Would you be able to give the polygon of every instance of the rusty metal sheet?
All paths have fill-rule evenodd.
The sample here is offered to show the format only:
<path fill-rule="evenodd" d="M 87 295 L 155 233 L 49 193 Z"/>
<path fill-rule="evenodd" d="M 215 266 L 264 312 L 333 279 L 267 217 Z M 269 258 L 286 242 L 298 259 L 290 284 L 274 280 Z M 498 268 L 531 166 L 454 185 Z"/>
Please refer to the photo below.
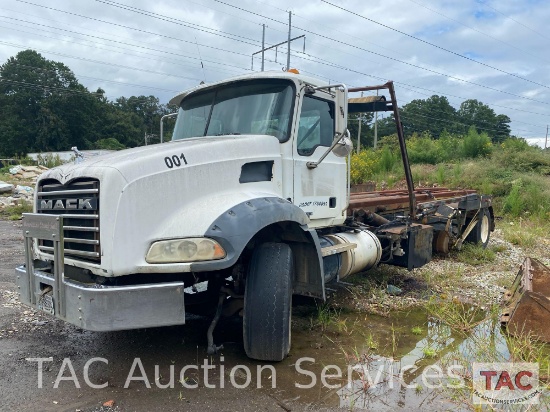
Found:
<path fill-rule="evenodd" d="M 511 335 L 530 335 L 543 341 L 550 342 L 550 329 L 548 326 L 550 323 L 550 269 L 536 259 L 526 258 L 521 266 L 519 271 L 510 290 L 506 292 L 503 298 L 503 309 L 500 319 L 502 326 L 506 328 Z"/>

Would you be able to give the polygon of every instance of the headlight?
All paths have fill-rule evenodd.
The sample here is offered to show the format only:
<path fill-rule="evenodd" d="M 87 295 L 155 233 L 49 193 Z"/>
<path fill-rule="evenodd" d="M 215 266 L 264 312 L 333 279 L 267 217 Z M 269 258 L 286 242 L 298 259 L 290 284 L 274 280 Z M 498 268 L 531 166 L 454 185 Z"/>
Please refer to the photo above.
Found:
<path fill-rule="evenodd" d="M 214 260 L 223 259 L 226 255 L 225 250 L 214 240 L 206 238 L 188 238 L 184 239 L 179 239 L 159 241 L 152 244 L 146 256 L 147 263 L 173 263 L 190 262 Z"/>

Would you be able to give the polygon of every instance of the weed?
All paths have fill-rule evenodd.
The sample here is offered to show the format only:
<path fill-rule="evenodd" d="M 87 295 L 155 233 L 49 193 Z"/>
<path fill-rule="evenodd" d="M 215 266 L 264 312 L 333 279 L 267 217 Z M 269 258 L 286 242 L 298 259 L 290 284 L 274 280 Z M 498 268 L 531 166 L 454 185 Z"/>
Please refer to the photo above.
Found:
<path fill-rule="evenodd" d="M 439 164 L 437 167 L 435 177 L 436 182 L 441 186 L 444 185 L 445 181 L 445 168 L 444 164 Z"/>
<path fill-rule="evenodd" d="M 415 335 L 421 335 L 423 333 L 423 329 L 419 326 L 415 326 L 411 328 L 411 333 Z"/>
<path fill-rule="evenodd" d="M 431 298 L 426 305 L 426 309 L 430 316 L 447 325 L 453 330 L 460 332 L 468 332 L 470 331 L 484 320 L 486 316 L 485 312 L 477 307 L 459 301 L 456 299 L 446 300 Z"/>
<path fill-rule="evenodd" d="M 539 243 L 541 238 L 546 238 L 550 229 L 550 225 L 548 221 L 540 219 L 534 219 L 526 220 L 521 218 L 516 221 L 505 222 L 502 226 L 503 235 L 506 240 L 515 245 L 526 248 L 531 248 L 535 246 Z"/>
<path fill-rule="evenodd" d="M 61 165 L 68 162 L 66 162 L 61 160 L 60 156 L 57 154 L 48 153 L 44 154 L 38 154 L 37 159 L 37 163 L 44 166 L 49 168 L 53 168 Z"/>
<path fill-rule="evenodd" d="M 398 340 L 396 334 L 396 329 L 392 323 L 391 329 L 392 339 L 392 356 L 394 356 L 395 357 L 398 344 Z"/>
<path fill-rule="evenodd" d="M 456 183 L 459 182 L 463 172 L 462 166 L 460 163 L 456 163 L 453 168 L 453 176 L 454 184 L 458 184 Z"/>
<path fill-rule="evenodd" d="M 436 349 L 429 346 L 425 346 L 422 351 L 424 356 L 425 357 L 429 359 L 435 358 L 437 354 L 437 353 Z"/>
<path fill-rule="evenodd" d="M 378 172 L 388 172 L 392 171 L 395 167 L 399 159 L 397 155 L 388 148 L 385 147 L 381 149 L 380 157 L 378 161 L 378 167 L 376 168 Z"/>
<path fill-rule="evenodd" d="M 463 143 L 463 153 L 465 157 L 470 158 L 484 157 L 490 155 L 492 148 L 491 141 L 489 137 L 486 133 L 478 133 L 475 127 L 471 126 L 467 134 L 464 138 Z"/>
<path fill-rule="evenodd" d="M 378 342 L 374 339 L 372 334 L 369 333 L 366 338 L 366 346 L 370 349 L 374 350 L 378 349 Z"/>
<path fill-rule="evenodd" d="M 334 324 L 340 324 L 340 327 L 345 326 L 345 321 L 343 325 L 339 321 L 340 311 L 332 307 L 326 303 L 321 305 L 317 305 L 316 315 L 315 319 L 311 318 L 310 322 L 313 327 L 319 326 L 323 332 L 330 326 Z"/>
<path fill-rule="evenodd" d="M 514 182 L 514 183 L 510 192 L 504 201 L 503 210 L 511 215 L 516 217 L 520 215 L 524 209 L 524 204 L 523 199 L 521 193 L 522 188 L 522 184 L 521 180 Z"/>

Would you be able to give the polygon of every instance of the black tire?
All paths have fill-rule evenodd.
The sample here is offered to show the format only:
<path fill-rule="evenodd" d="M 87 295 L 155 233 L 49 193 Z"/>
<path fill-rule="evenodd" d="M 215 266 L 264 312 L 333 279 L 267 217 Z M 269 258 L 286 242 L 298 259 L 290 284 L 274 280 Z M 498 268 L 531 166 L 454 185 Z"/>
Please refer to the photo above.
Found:
<path fill-rule="evenodd" d="M 480 217 L 476 225 L 469 234 L 466 238 L 467 242 L 478 244 L 479 242 L 483 248 L 486 248 L 489 242 L 490 238 L 490 234 L 491 220 L 490 213 L 488 209 L 482 209 L 479 213 Z"/>
<path fill-rule="evenodd" d="M 244 303 L 243 330 L 244 349 L 248 357 L 258 360 L 271 361 L 281 361 L 286 357 L 290 349 L 291 335 L 292 281 L 294 265 L 292 251 L 288 245 L 283 243 L 263 243 L 254 250 L 249 267 L 246 283 Z"/>

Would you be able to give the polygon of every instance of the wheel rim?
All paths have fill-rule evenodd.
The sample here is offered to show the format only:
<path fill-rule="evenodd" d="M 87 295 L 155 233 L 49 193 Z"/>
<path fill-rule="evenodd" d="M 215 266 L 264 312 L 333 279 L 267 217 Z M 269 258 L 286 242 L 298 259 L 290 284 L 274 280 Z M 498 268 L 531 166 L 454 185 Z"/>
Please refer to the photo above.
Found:
<path fill-rule="evenodd" d="M 488 214 L 484 214 L 481 221 L 480 235 L 482 243 L 486 243 L 488 241 L 489 235 L 489 219 L 487 215 Z"/>

